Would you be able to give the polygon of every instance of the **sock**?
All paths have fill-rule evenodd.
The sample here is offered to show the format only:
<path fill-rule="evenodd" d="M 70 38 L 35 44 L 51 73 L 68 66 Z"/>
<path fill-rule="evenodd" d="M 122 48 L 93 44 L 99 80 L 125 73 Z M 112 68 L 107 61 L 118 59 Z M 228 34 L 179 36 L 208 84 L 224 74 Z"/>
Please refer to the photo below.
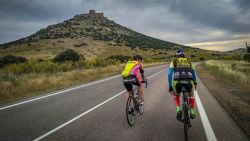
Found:
<path fill-rule="evenodd" d="M 193 97 L 189 97 L 189 104 L 191 111 L 195 112 L 194 111 L 195 99 L 194 97 Z"/>
<path fill-rule="evenodd" d="M 173 98 L 175 105 L 177 109 L 177 113 L 178 112 L 181 110 L 180 107 L 180 101 L 178 96 L 173 96 Z"/>

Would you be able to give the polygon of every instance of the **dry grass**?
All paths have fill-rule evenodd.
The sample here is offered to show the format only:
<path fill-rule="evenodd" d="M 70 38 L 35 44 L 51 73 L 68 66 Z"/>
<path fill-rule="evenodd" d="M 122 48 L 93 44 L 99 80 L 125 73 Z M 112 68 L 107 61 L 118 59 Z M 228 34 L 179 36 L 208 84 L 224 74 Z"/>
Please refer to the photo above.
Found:
<path fill-rule="evenodd" d="M 66 88 L 75 85 L 84 83 L 102 78 L 110 76 L 116 74 L 121 73 L 122 69 L 124 68 L 124 64 L 119 64 L 121 65 L 103 67 L 103 68 L 80 69 L 65 72 L 45 73 L 33 73 L 21 75 L 19 75 L 9 74 L 12 76 L 8 76 L 8 80 L 0 80 L 0 103 L 4 103 L 15 100 L 30 96 L 37 95 L 41 93 L 47 92 L 63 88 Z M 164 63 L 152 63 L 150 64 L 146 64 L 143 66 L 147 67 L 150 67 L 163 64 Z"/>
<path fill-rule="evenodd" d="M 223 79 L 228 80 L 234 83 L 238 83 L 244 85 L 249 85 L 250 83 L 250 63 L 245 61 L 220 61 L 210 60 L 205 62 L 205 66 L 209 68 L 213 73 L 217 75 Z"/>

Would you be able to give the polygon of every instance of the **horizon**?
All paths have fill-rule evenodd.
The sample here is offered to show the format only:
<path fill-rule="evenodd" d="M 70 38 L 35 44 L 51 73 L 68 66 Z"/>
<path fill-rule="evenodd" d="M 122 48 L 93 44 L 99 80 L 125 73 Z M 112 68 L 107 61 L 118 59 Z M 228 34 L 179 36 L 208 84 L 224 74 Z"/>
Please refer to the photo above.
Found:
<path fill-rule="evenodd" d="M 6 43 L 27 37 L 35 32 L 52 24 L 56 24 L 73 17 L 74 15 L 86 13 L 91 9 L 96 10 L 97 13 L 102 12 L 108 19 L 112 20 L 121 25 L 146 35 L 166 41 L 173 42 L 179 44 L 208 50 L 223 51 L 228 51 L 240 48 L 245 48 L 245 42 L 250 42 L 250 21 L 246 20 L 250 18 L 250 11 L 247 6 L 250 6 L 250 2 L 246 0 L 223 0 L 217 3 L 223 5 L 215 5 L 215 0 L 209 0 L 208 2 L 200 1 L 191 4 L 181 0 L 177 2 L 166 2 L 161 0 L 157 0 L 155 3 L 147 0 L 145 1 L 126 1 L 120 0 L 116 1 L 108 0 L 97 1 L 97 0 L 90 1 L 78 0 L 66 1 L 64 0 L 59 2 L 56 0 L 48 1 L 46 0 L 41 2 L 34 0 L 30 1 L 22 0 L 18 2 L 8 1 L 0 2 L 0 15 L 1 19 L 5 19 L 0 22 L 0 44 Z M 139 9 L 135 6 L 133 5 L 139 5 Z M 209 13 L 211 10 L 216 12 Z M 104 3 L 108 1 L 110 3 Z"/>

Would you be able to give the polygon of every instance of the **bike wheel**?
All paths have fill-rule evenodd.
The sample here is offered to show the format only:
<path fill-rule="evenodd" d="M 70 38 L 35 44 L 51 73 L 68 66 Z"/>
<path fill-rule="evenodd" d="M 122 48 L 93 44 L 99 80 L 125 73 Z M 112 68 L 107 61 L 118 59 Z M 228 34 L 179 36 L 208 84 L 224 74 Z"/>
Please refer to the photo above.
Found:
<path fill-rule="evenodd" d="M 142 95 L 142 100 L 143 104 L 141 105 L 139 105 L 139 113 L 142 115 L 144 111 L 144 95 Z"/>
<path fill-rule="evenodd" d="M 183 122 L 184 124 L 184 129 L 185 141 L 188 141 L 188 137 L 189 123 L 189 116 L 187 111 L 186 110 L 185 108 L 184 114 L 184 118 Z"/>
<path fill-rule="evenodd" d="M 188 141 L 188 130 L 189 126 L 188 128 L 189 125 L 188 124 L 184 122 L 184 131 L 185 137 L 185 141 Z"/>
<path fill-rule="evenodd" d="M 126 109 L 126 113 L 127 121 L 130 126 L 133 126 L 135 122 L 135 112 L 136 108 L 135 110 L 135 105 L 134 101 L 131 97 L 130 95 L 127 100 Z"/>

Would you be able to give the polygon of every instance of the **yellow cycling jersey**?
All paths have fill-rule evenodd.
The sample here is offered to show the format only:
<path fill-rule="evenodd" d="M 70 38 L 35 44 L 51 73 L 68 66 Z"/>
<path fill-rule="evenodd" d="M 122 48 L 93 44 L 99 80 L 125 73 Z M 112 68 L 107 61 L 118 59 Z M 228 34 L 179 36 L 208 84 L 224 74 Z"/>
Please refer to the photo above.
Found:
<path fill-rule="evenodd" d="M 190 62 L 185 58 L 177 58 L 177 59 L 172 61 L 170 65 L 170 68 L 175 68 L 173 69 L 180 67 L 189 67 L 193 69 L 194 69 Z"/>
<path fill-rule="evenodd" d="M 142 70 L 143 68 L 141 63 L 137 61 L 128 61 L 123 71 L 122 72 L 122 77 L 126 77 L 130 75 L 137 75 L 138 71 L 138 70 Z"/>

